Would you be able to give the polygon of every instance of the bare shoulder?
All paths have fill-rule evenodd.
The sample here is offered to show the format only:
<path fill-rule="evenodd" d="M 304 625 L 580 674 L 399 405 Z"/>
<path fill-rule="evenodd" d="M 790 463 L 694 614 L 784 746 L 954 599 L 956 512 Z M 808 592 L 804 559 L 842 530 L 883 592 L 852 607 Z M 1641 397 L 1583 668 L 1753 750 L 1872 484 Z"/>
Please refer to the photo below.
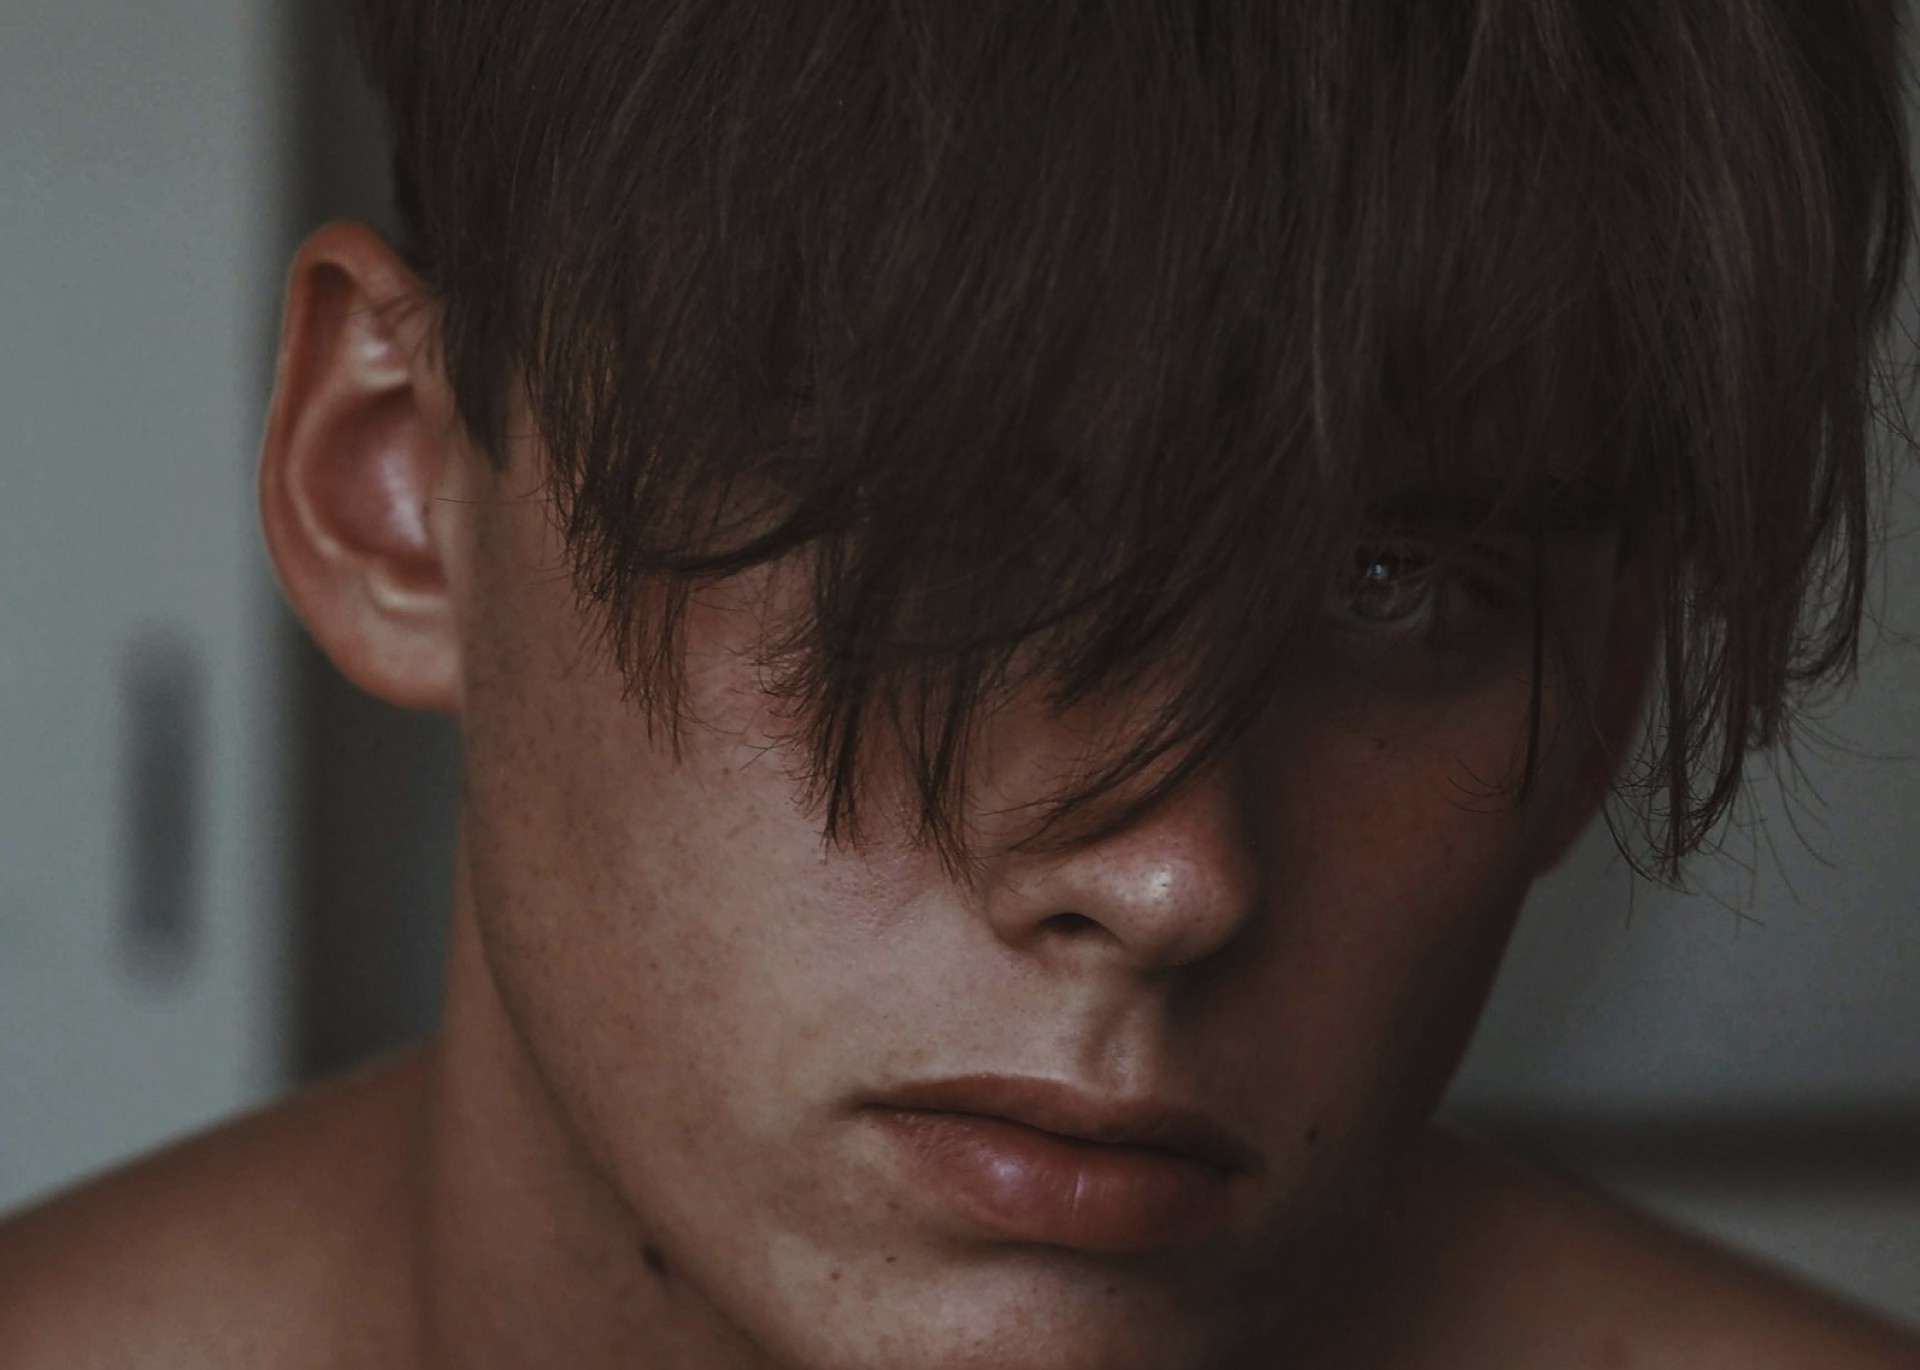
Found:
<path fill-rule="evenodd" d="M 404 1211 L 407 1149 L 413 1132 L 422 1072 L 417 1055 L 399 1058 L 172 1146 L 0 1222 L 0 1363 L 18 1370 L 72 1366 L 204 1367 L 339 1364 L 343 1344 L 378 1338 L 378 1309 L 347 1295 L 347 1276 L 386 1266 L 405 1271 L 395 1215 Z"/>
<path fill-rule="evenodd" d="M 1446 1133 L 1436 1132 L 1419 1166 L 1410 1203 L 1425 1305 L 1420 1320 L 1435 1331 L 1431 1346 L 1453 1348 L 1444 1363 L 1670 1370 L 1920 1370 L 1920 1340 L 1840 1300 L 1700 1239 L 1673 1229 L 1614 1200 Z"/>

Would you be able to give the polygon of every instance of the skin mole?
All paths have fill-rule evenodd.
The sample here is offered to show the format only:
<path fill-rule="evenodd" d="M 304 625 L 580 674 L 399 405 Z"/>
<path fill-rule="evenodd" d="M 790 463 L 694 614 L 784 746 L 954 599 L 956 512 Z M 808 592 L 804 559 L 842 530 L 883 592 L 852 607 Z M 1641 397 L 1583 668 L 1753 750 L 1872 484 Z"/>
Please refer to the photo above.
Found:
<path fill-rule="evenodd" d="M 663 1284 L 670 1278 L 670 1269 L 667 1259 L 660 1248 L 648 1243 L 642 1250 L 643 1260 L 648 1270 Z"/>

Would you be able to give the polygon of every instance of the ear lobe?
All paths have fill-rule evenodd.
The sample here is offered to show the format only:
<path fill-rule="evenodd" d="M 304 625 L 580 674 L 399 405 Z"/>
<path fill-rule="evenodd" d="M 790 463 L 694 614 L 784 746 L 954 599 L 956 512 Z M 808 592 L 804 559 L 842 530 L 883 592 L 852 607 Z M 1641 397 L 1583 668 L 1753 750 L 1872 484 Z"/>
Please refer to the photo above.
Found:
<path fill-rule="evenodd" d="M 371 694 L 404 706 L 456 713 L 460 706 L 459 634 L 450 567 L 456 526 L 435 491 L 463 453 L 454 407 L 432 343 L 437 314 L 422 283 L 379 235 L 361 225 L 335 224 L 319 230 L 300 250 L 290 275 L 276 387 L 263 448 L 259 495 L 265 536 L 283 587 L 308 630 L 343 674 Z"/>

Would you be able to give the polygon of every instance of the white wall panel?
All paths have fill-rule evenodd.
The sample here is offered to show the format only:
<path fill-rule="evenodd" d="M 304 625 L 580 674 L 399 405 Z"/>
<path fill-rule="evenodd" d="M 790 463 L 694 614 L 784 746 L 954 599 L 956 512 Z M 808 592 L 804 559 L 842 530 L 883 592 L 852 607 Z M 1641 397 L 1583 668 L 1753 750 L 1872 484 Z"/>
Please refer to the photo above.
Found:
<path fill-rule="evenodd" d="M 279 7 L 268 0 L 174 0 L 158 5 L 73 4 L 66 0 L 0 2 L 0 507 L 0 1208 L 257 1098 L 272 1087 L 280 1052 L 276 1000 L 282 895 L 275 872 L 277 765 L 270 595 L 250 511 L 250 474 L 268 362 L 281 192 Z M 142 643 L 167 642 L 191 664 L 174 722 L 148 709 L 160 746 L 146 780 L 154 805 L 130 801 L 139 710 L 130 677 Z M 171 880 L 183 928 L 176 959 L 144 954 L 134 928 L 142 895 L 150 899 Z M 171 805 L 177 820 L 153 834 L 148 869 L 132 861 L 129 834 Z"/>

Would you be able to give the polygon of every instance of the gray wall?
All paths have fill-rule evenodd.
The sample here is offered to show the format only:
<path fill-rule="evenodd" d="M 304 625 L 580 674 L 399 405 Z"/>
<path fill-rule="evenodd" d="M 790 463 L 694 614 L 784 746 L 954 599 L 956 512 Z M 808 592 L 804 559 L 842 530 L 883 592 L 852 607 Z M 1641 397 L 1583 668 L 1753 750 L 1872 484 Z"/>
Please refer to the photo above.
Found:
<path fill-rule="evenodd" d="M 270 372 L 286 141 L 277 7 L 268 0 L 175 0 L 151 6 L 0 0 L 0 692 L 0 1208 L 266 1095 L 281 1079 L 284 912 L 280 688 L 266 634 L 274 612 L 249 496 L 261 401 Z"/>

